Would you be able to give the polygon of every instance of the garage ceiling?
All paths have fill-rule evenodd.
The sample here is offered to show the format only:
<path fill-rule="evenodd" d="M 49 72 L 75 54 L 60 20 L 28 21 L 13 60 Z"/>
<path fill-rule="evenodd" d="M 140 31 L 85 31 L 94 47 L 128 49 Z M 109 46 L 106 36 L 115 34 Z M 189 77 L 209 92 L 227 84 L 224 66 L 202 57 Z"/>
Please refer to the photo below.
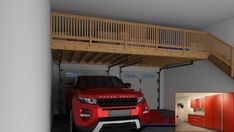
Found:
<path fill-rule="evenodd" d="M 156 24 L 170 26 L 184 27 L 188 28 L 203 29 L 214 24 L 225 20 L 230 18 L 234 16 L 234 0 L 52 0 L 52 11 L 80 14 L 81 15 L 88 15 L 119 19 L 141 22 L 151 23 Z"/>

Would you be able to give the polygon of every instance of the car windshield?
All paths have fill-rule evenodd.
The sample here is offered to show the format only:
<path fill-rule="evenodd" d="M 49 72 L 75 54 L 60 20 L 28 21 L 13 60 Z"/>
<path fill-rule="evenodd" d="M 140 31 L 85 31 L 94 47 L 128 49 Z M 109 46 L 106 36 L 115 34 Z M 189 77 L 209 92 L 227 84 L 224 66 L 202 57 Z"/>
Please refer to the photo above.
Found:
<path fill-rule="evenodd" d="M 105 76 L 80 76 L 78 80 L 78 89 L 85 89 L 93 87 L 98 88 L 123 88 L 124 86 L 123 82 L 118 78 L 117 77 Z"/>

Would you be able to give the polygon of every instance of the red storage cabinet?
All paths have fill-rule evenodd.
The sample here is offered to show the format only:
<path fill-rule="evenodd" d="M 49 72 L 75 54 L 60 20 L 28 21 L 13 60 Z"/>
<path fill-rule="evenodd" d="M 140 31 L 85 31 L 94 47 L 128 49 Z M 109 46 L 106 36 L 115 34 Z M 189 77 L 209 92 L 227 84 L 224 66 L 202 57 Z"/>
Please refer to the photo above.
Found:
<path fill-rule="evenodd" d="M 195 108 L 201 108 L 201 100 L 199 99 L 195 99 Z"/>
<path fill-rule="evenodd" d="M 221 99 L 222 95 L 214 95 L 213 98 L 213 103 L 212 101 L 213 105 L 213 126 L 212 128 L 217 130 L 221 130 Z"/>
<path fill-rule="evenodd" d="M 205 106 L 205 99 L 204 98 L 200 98 L 198 99 L 192 99 L 190 103 L 191 103 L 191 108 L 204 108 Z"/>
<path fill-rule="evenodd" d="M 213 96 L 206 96 L 205 99 L 205 127 L 208 128 L 212 129 L 213 127 L 213 104 L 212 106 L 213 102 Z"/>
<path fill-rule="evenodd" d="M 223 131 L 226 132 L 234 132 L 234 93 L 225 93 L 223 96 Z"/>
<path fill-rule="evenodd" d="M 201 108 L 205 108 L 205 98 L 201 98 Z"/>
<path fill-rule="evenodd" d="M 204 127 L 205 125 L 203 124 L 205 124 L 204 120 L 204 116 L 196 115 L 188 115 L 188 123 L 192 125 Z"/>
<path fill-rule="evenodd" d="M 190 103 L 191 104 L 191 108 L 196 108 L 195 104 L 195 100 L 193 98 Z"/>

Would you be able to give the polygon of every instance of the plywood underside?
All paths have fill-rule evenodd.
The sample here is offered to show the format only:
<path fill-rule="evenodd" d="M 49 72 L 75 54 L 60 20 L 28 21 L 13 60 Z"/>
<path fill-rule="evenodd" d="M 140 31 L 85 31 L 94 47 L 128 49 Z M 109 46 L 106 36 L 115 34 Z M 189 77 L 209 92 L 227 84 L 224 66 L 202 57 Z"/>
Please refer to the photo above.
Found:
<path fill-rule="evenodd" d="M 109 65 L 125 60 L 121 65 L 124 65 L 138 63 L 134 65 L 141 66 L 145 66 L 162 67 L 170 65 L 179 64 L 194 61 L 198 60 L 200 59 L 188 58 L 169 57 L 155 56 L 143 55 L 123 54 L 111 53 L 91 52 L 77 51 L 65 50 L 52 50 L 53 58 L 53 60 L 56 64 L 59 60 L 59 51 L 60 51 L 61 57 L 61 63 L 80 64 L 98 64 Z"/>

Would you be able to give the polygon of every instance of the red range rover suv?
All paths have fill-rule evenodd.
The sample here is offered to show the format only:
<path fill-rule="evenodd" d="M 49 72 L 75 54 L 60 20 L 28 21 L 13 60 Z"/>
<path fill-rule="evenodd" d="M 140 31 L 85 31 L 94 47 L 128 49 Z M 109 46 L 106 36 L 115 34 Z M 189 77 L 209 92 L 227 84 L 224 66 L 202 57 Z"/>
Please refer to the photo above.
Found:
<path fill-rule="evenodd" d="M 76 80 L 74 87 L 69 90 L 66 97 L 67 107 L 70 113 L 70 132 L 81 131 L 95 132 L 115 130 L 124 129 L 129 129 L 135 131 L 141 131 L 142 125 L 144 122 L 144 114 L 146 114 L 150 111 L 147 103 L 142 92 L 134 91 L 136 90 L 129 89 L 129 85 L 124 84 L 120 79 L 114 76 L 79 76 Z"/>

